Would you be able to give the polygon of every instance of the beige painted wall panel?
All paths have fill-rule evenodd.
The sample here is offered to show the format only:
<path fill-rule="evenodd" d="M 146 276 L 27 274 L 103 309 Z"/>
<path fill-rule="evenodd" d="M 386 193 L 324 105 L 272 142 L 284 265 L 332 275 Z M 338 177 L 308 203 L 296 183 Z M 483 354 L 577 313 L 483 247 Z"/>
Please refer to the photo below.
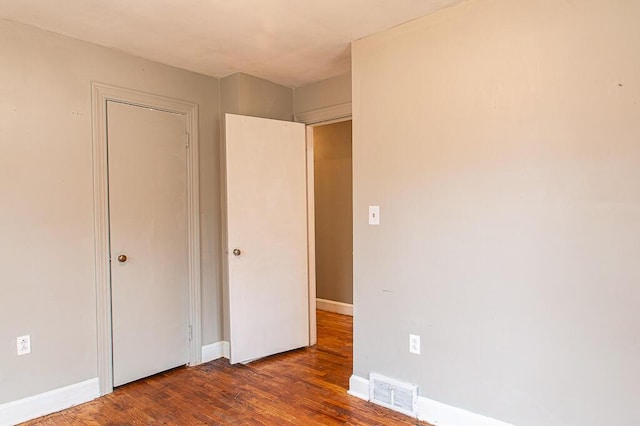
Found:
<path fill-rule="evenodd" d="M 237 114 L 288 121 L 293 121 L 293 89 L 250 75 L 242 73 L 237 73 L 221 79 L 221 107 L 225 113 Z"/>
<path fill-rule="evenodd" d="M 353 46 L 354 104 L 354 373 L 365 378 L 371 370 L 420 385 L 421 396 L 518 425 L 565 425 L 636 424 L 640 382 L 640 320 L 640 268 L 640 79 L 640 3 L 622 0 L 573 2 L 509 0 L 486 0 L 469 2 L 357 42 Z M 422 356 L 407 353 L 407 334 L 421 334 Z M 367 205 L 381 205 L 381 226 L 367 226 Z"/>
<path fill-rule="evenodd" d="M 353 247 L 352 186 L 352 159 L 351 140 L 352 124 L 350 120 L 332 124 L 314 127 L 313 141 L 314 147 L 315 217 L 316 263 L 316 294 L 318 298 L 351 304 L 353 300 L 353 272 L 352 251 Z"/>
<path fill-rule="evenodd" d="M 0 210 L 0 268 L 3 274 L 0 289 L 0 371 L 0 404 L 96 377 L 96 304 L 94 268 L 93 189 L 91 109 L 91 80 L 199 103 L 200 154 L 203 305 L 203 344 L 221 340 L 219 260 L 220 256 L 219 211 L 218 80 L 154 63 L 0 19 L 0 51 L 3 57 L 0 72 L 0 192 L 3 206 Z M 32 354 L 16 357 L 15 338 L 24 334 L 31 334 Z"/>
<path fill-rule="evenodd" d="M 352 102 L 351 76 L 351 72 L 325 80 L 294 89 L 294 115 Z"/>

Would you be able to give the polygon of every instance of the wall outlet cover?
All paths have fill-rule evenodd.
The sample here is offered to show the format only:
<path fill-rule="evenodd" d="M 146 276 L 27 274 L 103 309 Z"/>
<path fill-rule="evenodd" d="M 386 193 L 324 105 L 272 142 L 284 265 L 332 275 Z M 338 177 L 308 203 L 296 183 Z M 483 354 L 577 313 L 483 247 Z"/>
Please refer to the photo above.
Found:
<path fill-rule="evenodd" d="M 416 354 L 420 354 L 420 336 L 416 335 L 410 334 L 409 339 L 409 349 L 410 353 Z"/>
<path fill-rule="evenodd" d="M 30 335 L 24 335 L 26 336 L 21 336 L 17 338 L 17 355 L 23 355 L 31 353 Z"/>

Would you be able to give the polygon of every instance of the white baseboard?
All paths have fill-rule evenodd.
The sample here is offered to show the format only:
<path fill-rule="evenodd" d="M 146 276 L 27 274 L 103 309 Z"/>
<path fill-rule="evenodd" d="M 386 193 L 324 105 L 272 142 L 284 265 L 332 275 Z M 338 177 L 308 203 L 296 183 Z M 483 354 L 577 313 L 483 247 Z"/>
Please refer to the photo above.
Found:
<path fill-rule="evenodd" d="M 94 399 L 100 396 L 98 378 L 94 378 L 86 381 L 25 398 L 0 405 L 0 426 L 9 426 L 59 411 Z"/>
<path fill-rule="evenodd" d="M 202 361 L 203 363 L 215 360 L 223 357 L 229 359 L 229 352 L 230 354 L 229 346 L 229 342 L 225 341 L 220 341 L 208 345 L 202 346 Z"/>
<path fill-rule="evenodd" d="M 425 421 L 436 426 L 513 426 L 513 425 L 494 419 L 451 406 L 420 396 L 418 396 L 417 404 L 418 420 Z M 358 376 L 352 375 L 349 382 L 350 387 L 348 393 L 353 396 L 369 401 L 369 380 L 362 378 Z"/>
<path fill-rule="evenodd" d="M 352 375 L 349 380 L 349 387 L 348 394 L 368 401 L 370 392 L 369 391 L 369 380 L 362 378 L 358 376 Z"/>
<path fill-rule="evenodd" d="M 316 301 L 316 308 L 320 310 L 337 313 L 345 315 L 353 316 L 353 305 L 345 303 L 329 300 L 317 298 Z"/>
<path fill-rule="evenodd" d="M 418 397 L 417 406 L 418 404 L 418 419 L 426 421 L 436 426 L 462 426 L 466 425 L 481 426 L 513 426 L 513 425 L 491 418 L 474 413 L 422 397 Z"/>

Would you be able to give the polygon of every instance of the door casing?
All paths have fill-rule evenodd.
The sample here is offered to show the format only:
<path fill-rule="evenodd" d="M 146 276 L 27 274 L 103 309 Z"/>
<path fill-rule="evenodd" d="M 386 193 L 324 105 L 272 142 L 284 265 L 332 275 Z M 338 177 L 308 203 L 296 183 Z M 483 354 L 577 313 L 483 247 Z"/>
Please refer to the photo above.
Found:
<path fill-rule="evenodd" d="M 113 360 L 112 343 L 109 238 L 108 192 L 107 143 L 107 101 L 112 101 L 185 115 L 187 134 L 185 141 L 188 147 L 187 154 L 187 220 L 189 272 L 189 311 L 191 331 L 189 365 L 198 365 L 201 361 L 201 300 L 200 245 L 199 198 L 198 108 L 197 104 L 100 83 L 92 82 L 93 165 L 94 195 L 95 276 L 96 284 L 97 310 L 98 375 L 100 394 L 104 395 L 113 391 Z"/>
<path fill-rule="evenodd" d="M 317 341 L 316 294 L 316 275 L 315 260 L 316 256 L 315 243 L 315 190 L 314 167 L 314 150 L 313 131 L 314 127 L 324 125 L 350 120 L 352 120 L 352 103 L 346 103 L 332 107 L 324 108 L 296 115 L 294 120 L 306 125 L 307 178 L 307 192 L 308 196 L 307 203 L 308 237 L 309 293 L 309 334 L 310 346 L 316 345 Z"/>

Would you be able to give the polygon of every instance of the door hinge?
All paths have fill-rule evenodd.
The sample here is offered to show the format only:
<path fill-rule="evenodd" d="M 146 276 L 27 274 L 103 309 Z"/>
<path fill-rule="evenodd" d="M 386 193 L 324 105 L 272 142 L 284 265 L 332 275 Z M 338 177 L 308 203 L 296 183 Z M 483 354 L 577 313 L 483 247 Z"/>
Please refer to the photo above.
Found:
<path fill-rule="evenodd" d="M 189 149 L 190 143 L 190 137 L 189 133 L 185 133 L 185 146 L 188 150 Z"/>
<path fill-rule="evenodd" d="M 191 325 L 189 325 L 188 328 L 188 340 L 191 342 L 193 339 L 193 330 Z"/>

